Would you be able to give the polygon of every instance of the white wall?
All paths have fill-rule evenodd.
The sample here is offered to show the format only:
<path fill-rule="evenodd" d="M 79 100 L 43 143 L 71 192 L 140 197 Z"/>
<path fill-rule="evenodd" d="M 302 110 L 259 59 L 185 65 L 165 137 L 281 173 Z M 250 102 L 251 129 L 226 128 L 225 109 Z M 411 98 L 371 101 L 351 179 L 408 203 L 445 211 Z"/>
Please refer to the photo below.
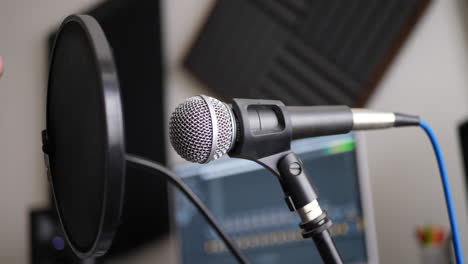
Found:
<path fill-rule="evenodd" d="M 45 101 L 47 62 L 47 38 L 54 26 L 58 25 L 65 16 L 87 7 L 97 0 L 68 0 L 64 1 L 52 0 L 2 0 L 0 4 L 0 53 L 5 62 L 5 72 L 0 81 L 0 232 L 0 263 L 29 263 L 29 231 L 28 214 L 30 209 L 34 207 L 40 207 L 47 202 L 45 168 L 42 160 L 40 131 L 45 128 Z"/>
<path fill-rule="evenodd" d="M 464 251 L 468 253 L 466 205 L 464 174 L 460 153 L 457 126 L 461 120 L 468 119 L 468 44 L 466 37 L 468 33 L 466 1 L 434 1 L 428 12 L 404 47 L 396 62 L 387 74 L 370 103 L 369 107 L 419 114 L 431 125 L 437 134 L 444 152 L 455 198 L 455 207 L 457 211 Z M 375 200 L 377 225 L 381 258 L 383 263 L 417 263 L 418 249 L 414 234 L 415 226 L 419 224 L 442 224 L 448 228 L 447 216 L 442 196 L 442 191 L 434 156 L 427 140 L 420 129 L 415 128 L 367 133 L 370 169 Z"/>

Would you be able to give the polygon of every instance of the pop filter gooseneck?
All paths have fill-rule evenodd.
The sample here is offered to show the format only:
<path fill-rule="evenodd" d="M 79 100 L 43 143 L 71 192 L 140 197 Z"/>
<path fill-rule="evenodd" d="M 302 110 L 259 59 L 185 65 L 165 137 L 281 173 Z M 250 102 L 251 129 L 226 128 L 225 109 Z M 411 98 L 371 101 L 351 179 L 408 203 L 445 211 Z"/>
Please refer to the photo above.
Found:
<path fill-rule="evenodd" d="M 47 96 L 47 129 L 42 132 L 44 153 L 55 204 L 66 239 L 75 254 L 82 259 L 101 256 L 109 249 L 120 222 L 124 197 L 126 157 L 130 165 L 162 175 L 179 189 L 193 202 L 223 240 L 236 258 L 242 263 L 247 263 L 246 259 L 222 230 L 206 207 L 190 190 L 186 185 L 168 170 L 157 164 L 131 155 L 126 156 L 125 149 L 123 118 L 118 76 L 111 49 L 101 28 L 95 19 L 86 15 L 73 15 L 66 18 L 59 29 L 54 45 L 51 60 Z"/>

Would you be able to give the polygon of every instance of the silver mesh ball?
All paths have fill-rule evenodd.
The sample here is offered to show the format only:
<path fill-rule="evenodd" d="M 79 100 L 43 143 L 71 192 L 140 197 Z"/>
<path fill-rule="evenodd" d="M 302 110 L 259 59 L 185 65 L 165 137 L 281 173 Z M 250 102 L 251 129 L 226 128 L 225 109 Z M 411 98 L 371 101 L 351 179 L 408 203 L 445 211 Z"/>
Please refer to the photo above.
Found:
<path fill-rule="evenodd" d="M 224 103 L 214 98 L 206 96 L 196 96 L 186 100 L 186 101 L 176 107 L 170 119 L 169 128 L 170 141 L 177 153 L 185 159 L 192 162 L 201 163 L 206 163 L 222 156 L 228 152 L 232 146 L 235 138 L 235 123 L 231 108 Z"/>

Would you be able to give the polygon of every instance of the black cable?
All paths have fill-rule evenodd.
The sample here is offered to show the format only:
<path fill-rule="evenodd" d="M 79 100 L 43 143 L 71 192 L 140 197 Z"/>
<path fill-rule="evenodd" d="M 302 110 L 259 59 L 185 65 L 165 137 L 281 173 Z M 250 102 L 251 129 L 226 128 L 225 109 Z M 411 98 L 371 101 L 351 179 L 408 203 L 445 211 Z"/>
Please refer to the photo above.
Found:
<path fill-rule="evenodd" d="M 326 229 L 316 234 L 312 237 L 324 263 L 329 264 L 343 264 L 343 262 L 339 253 L 329 232 L 330 231 Z"/>
<path fill-rule="evenodd" d="M 136 167 L 151 173 L 159 175 L 163 175 L 167 180 L 178 188 L 198 209 L 208 222 L 215 230 L 224 242 L 228 248 L 237 260 L 241 263 L 248 263 L 247 259 L 234 243 L 222 229 L 210 211 L 205 205 L 191 189 L 171 171 L 157 163 L 131 154 L 126 154 L 126 160 L 130 166 Z"/>

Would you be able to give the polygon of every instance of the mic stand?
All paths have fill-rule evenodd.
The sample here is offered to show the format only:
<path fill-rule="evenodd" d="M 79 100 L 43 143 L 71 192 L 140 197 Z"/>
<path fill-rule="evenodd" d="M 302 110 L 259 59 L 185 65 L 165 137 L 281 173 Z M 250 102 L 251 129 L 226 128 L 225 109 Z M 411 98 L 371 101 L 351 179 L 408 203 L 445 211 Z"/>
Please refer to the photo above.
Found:
<path fill-rule="evenodd" d="M 296 211 L 301 219 L 300 227 L 304 238 L 312 238 L 325 264 L 342 264 L 343 262 L 340 255 L 328 230 L 332 224 L 325 211 L 321 209 L 317 200 L 318 196 L 305 172 L 302 162 L 297 155 L 290 150 L 292 138 L 292 125 L 286 107 L 281 101 L 269 100 L 233 99 L 232 109 L 238 121 L 238 133 L 242 135 L 243 141 L 238 141 L 229 156 L 247 159 L 257 162 L 277 176 L 285 196 L 286 203 L 291 211 Z"/>
<path fill-rule="evenodd" d="M 312 186 L 304 169 L 302 162 L 298 156 L 290 150 L 282 153 L 260 159 L 256 161 L 276 175 L 279 181 L 285 195 L 285 201 L 291 211 L 296 211 L 299 215 L 301 219 L 300 228 L 303 230 L 302 233 L 303 238 L 312 238 L 323 261 L 327 264 L 342 264 L 343 262 L 328 229 L 332 226 L 332 222 L 325 211 L 321 209 L 317 199 L 318 195 Z"/>

